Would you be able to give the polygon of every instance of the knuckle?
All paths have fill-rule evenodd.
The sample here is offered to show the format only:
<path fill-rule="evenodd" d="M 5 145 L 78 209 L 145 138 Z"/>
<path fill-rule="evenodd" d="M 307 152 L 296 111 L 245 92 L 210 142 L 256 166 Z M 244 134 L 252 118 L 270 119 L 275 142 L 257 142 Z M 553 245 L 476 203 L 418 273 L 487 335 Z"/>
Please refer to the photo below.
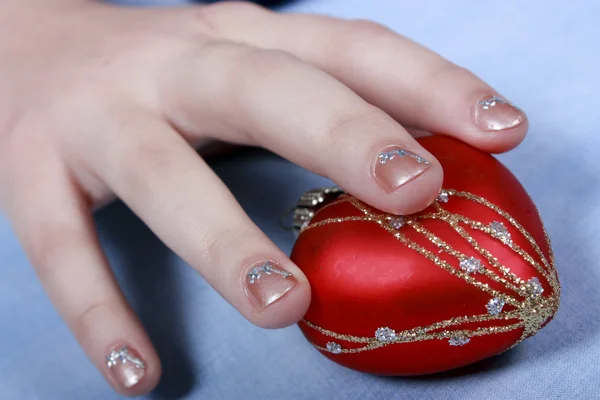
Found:
<path fill-rule="evenodd" d="M 389 34 L 390 30 L 383 25 L 373 21 L 364 19 L 357 19 L 353 20 L 347 21 L 347 28 L 353 31 L 356 35 L 363 36 L 368 36 L 368 38 L 372 38 L 378 36 L 385 35 Z"/>
<path fill-rule="evenodd" d="M 214 234 L 204 234 L 199 238 L 197 248 L 197 255 L 200 265 L 199 267 L 204 266 L 217 266 L 221 265 L 221 261 L 226 248 L 225 240 L 222 240 L 228 236 L 226 232 L 220 235 Z"/>
<path fill-rule="evenodd" d="M 151 185 L 162 177 L 168 175 L 173 166 L 173 157 L 171 149 L 160 144 L 145 140 L 141 140 L 128 145 L 124 145 L 118 152 L 117 157 L 112 174 L 122 180 L 124 187 L 130 188 L 139 195 L 151 191 Z"/>
<path fill-rule="evenodd" d="M 195 7 L 190 10 L 186 10 L 185 14 L 187 18 L 186 22 L 190 22 L 193 26 L 194 30 L 202 34 L 208 34 L 211 36 L 219 36 L 219 25 L 215 17 L 214 9 L 215 5 L 210 5 L 202 7 Z"/>
<path fill-rule="evenodd" d="M 228 1 L 219 3 L 218 3 L 203 7 L 203 8 L 212 12 L 216 12 L 228 14 L 233 14 L 237 16 L 246 17 L 265 13 L 267 10 L 263 7 L 255 3 L 246 1 Z"/>
<path fill-rule="evenodd" d="M 270 80 L 279 75 L 288 72 L 290 67 L 292 67 L 298 61 L 295 57 L 288 53 L 280 50 L 247 50 L 243 56 L 243 65 L 239 65 L 243 68 L 248 68 L 249 76 L 254 80 L 263 77 Z"/>
<path fill-rule="evenodd" d="M 230 104 L 235 104 L 242 100 L 256 98 L 257 88 L 267 90 L 297 77 L 304 71 L 300 67 L 304 62 L 286 51 L 274 49 L 261 49 L 243 44 L 223 41 L 212 41 L 203 47 L 199 58 L 206 60 L 218 60 L 220 65 L 225 66 L 218 75 L 217 85 L 220 89 L 219 94 L 222 98 L 227 99 Z"/>
<path fill-rule="evenodd" d="M 198 260 L 198 264 L 197 268 L 205 272 L 214 273 L 218 274 L 222 270 L 231 263 L 232 251 L 242 243 L 247 243 L 249 238 L 256 237 L 256 233 L 246 227 L 238 227 L 231 226 L 229 227 L 221 227 L 218 231 L 215 229 L 202 229 L 203 233 L 199 235 L 196 247 L 196 254 L 194 258 Z"/>
<path fill-rule="evenodd" d="M 43 222 L 29 229 L 23 241 L 25 249 L 32 263 L 40 275 L 46 277 L 57 273 L 65 259 L 72 250 L 87 245 L 81 236 L 64 226 L 59 226 Z"/>
<path fill-rule="evenodd" d="M 301 72 L 298 68 L 298 59 L 284 51 L 276 50 L 266 50 L 236 46 L 229 68 L 224 75 L 224 98 L 228 99 L 229 104 L 233 104 L 242 110 L 254 109 L 256 104 L 248 102 L 255 102 L 258 87 L 267 92 L 297 79 Z"/>
<path fill-rule="evenodd" d="M 347 139 L 348 132 L 360 130 L 367 133 L 379 129 L 385 122 L 386 117 L 383 112 L 371 106 L 362 109 L 335 115 L 324 125 L 319 134 L 323 141 L 323 145 L 326 151 L 334 151 L 340 148 L 340 143 L 344 143 Z"/>
<path fill-rule="evenodd" d="M 390 36 L 391 31 L 386 27 L 378 23 L 368 20 L 350 20 L 339 22 L 335 22 L 331 24 L 332 28 L 328 36 L 324 39 L 325 45 L 328 49 L 329 57 L 349 66 L 349 68 L 359 60 L 364 59 L 365 55 L 378 47 L 382 41 L 387 40 Z"/>
<path fill-rule="evenodd" d="M 132 163 L 137 165 L 146 172 L 152 175 L 157 175 L 164 171 L 168 170 L 172 162 L 171 151 L 160 144 L 142 141 L 124 153 L 124 157 Z"/>
<path fill-rule="evenodd" d="M 222 30 L 229 30 L 228 23 L 232 14 L 236 20 L 242 19 L 247 20 L 259 17 L 266 12 L 266 9 L 256 4 L 250 2 L 236 1 L 227 1 L 206 5 L 184 10 L 187 17 L 187 22 L 191 22 L 194 31 L 206 35 L 213 37 L 223 37 L 228 35 L 223 33 Z"/>
<path fill-rule="evenodd" d="M 452 80 L 461 79 L 471 79 L 475 77 L 473 73 L 467 69 L 459 66 L 455 64 L 448 61 L 445 61 L 440 63 L 430 71 L 429 76 L 429 80 L 437 83 L 445 81 L 451 78 Z"/>
<path fill-rule="evenodd" d="M 119 313 L 118 306 L 114 303 L 100 300 L 86 305 L 86 306 L 79 311 L 75 311 L 71 321 L 70 327 L 74 334 L 82 343 L 85 347 L 85 342 L 91 340 L 97 336 L 99 326 L 104 320 L 105 322 L 109 314 L 112 318 Z"/>
<path fill-rule="evenodd" d="M 4 129 L 3 136 L 4 134 L 3 144 L 0 148 L 0 173 L 9 173 L 12 169 L 13 164 L 19 160 L 19 156 L 24 151 L 28 151 L 28 147 L 23 135 L 17 134 L 18 128 L 15 127 L 14 121 L 10 121 Z"/>
<path fill-rule="evenodd" d="M 423 84 L 423 92 L 428 93 L 435 93 L 441 87 L 447 86 L 449 82 L 453 82 L 453 85 L 459 85 L 465 88 L 472 88 L 474 82 L 482 83 L 470 70 L 469 70 L 459 66 L 451 62 L 443 60 L 445 61 L 435 63 L 427 70 L 423 72 L 422 80 Z M 427 107 L 428 105 L 424 103 L 421 107 Z M 424 97 L 422 101 L 426 101 L 426 97 Z"/>
<path fill-rule="evenodd" d="M 46 177 L 47 168 L 61 163 L 53 137 L 53 128 L 45 124 L 45 120 L 25 116 L 15 120 L 3 139 L 0 148 L 0 186 L 9 190 L 0 190 L 0 203 L 7 206 L 19 208 L 19 198 L 24 194 L 30 192 L 33 187 L 39 183 Z"/>
<path fill-rule="evenodd" d="M 464 67 L 452 63 L 448 63 L 452 66 L 447 68 L 453 69 L 455 74 L 466 78 L 473 79 L 473 78 L 478 79 L 474 73 L 470 70 Z"/>

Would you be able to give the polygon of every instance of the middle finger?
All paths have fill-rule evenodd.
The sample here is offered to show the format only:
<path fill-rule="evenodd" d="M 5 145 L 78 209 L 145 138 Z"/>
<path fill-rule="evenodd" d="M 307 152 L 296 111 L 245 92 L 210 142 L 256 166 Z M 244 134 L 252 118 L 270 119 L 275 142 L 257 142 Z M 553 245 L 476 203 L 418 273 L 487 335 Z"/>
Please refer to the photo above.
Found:
<path fill-rule="evenodd" d="M 381 110 L 369 104 L 340 82 L 326 73 L 283 52 L 259 49 L 231 43 L 222 42 L 208 45 L 185 60 L 177 60 L 177 64 L 161 81 L 167 115 L 179 130 L 192 138 L 208 134 L 222 140 L 263 146 L 315 172 L 328 177 L 345 190 L 380 209 L 399 214 L 412 213 L 424 208 L 437 196 L 442 182 L 442 169 L 436 159 L 415 141 L 403 127 Z"/>

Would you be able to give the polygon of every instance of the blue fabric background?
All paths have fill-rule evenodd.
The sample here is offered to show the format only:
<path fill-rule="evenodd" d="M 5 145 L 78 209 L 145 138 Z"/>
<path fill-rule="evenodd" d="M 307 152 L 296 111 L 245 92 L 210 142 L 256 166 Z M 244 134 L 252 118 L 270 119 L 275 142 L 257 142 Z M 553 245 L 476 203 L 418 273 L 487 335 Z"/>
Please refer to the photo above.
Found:
<path fill-rule="evenodd" d="M 599 399 L 600 355 L 600 266 L 600 228 L 600 115 L 598 108 L 600 57 L 600 3 L 594 0 L 467 1 L 315 0 L 295 3 L 286 10 L 325 13 L 342 17 L 373 18 L 419 41 L 480 75 L 530 114 L 531 132 L 521 147 L 499 158 L 515 173 L 536 201 L 554 242 L 563 289 L 562 303 L 557 319 L 535 337 L 506 354 L 457 371 L 429 377 L 404 379 L 374 377 L 345 369 L 325 359 L 305 341 L 296 326 L 278 332 L 254 328 L 212 290 L 201 278 L 168 250 L 122 204 L 114 204 L 96 215 L 103 243 L 120 280 L 155 343 L 163 361 L 164 379 L 149 399 L 402 399 L 433 398 L 456 399 Z M 4 217 L 0 216 L 0 400 L 57 399 L 119 399 L 93 368 L 49 303 Z M 287 252 L 293 244 L 292 237 L 278 227 L 277 218 L 305 189 L 326 184 L 324 180 L 277 157 L 259 151 L 217 162 L 214 166 L 255 221 Z"/>

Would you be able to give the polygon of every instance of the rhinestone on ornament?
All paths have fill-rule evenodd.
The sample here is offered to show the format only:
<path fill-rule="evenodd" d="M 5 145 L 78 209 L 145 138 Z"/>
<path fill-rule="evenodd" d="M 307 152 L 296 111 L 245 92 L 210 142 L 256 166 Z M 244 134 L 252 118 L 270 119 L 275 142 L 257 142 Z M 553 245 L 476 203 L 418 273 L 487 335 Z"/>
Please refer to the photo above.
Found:
<path fill-rule="evenodd" d="M 382 342 L 391 342 L 395 340 L 396 338 L 396 333 L 393 329 L 386 327 L 381 327 L 376 330 L 375 335 L 376 339 Z"/>
<path fill-rule="evenodd" d="M 511 236 L 507 229 L 504 225 L 503 223 L 496 221 L 489 223 L 489 227 L 492 232 L 493 236 L 501 241 L 506 244 L 512 244 L 512 241 Z"/>
<path fill-rule="evenodd" d="M 505 300 L 500 298 L 493 298 L 487 303 L 486 308 L 488 310 L 488 314 L 492 315 L 496 315 L 500 313 L 502 310 L 505 304 Z"/>
<path fill-rule="evenodd" d="M 469 337 L 465 336 L 454 336 L 449 339 L 449 345 L 452 346 L 463 346 L 470 342 L 471 339 Z"/>
<path fill-rule="evenodd" d="M 342 348 L 340 344 L 333 342 L 328 342 L 326 346 L 327 350 L 330 352 L 334 354 L 339 354 L 342 352 Z"/>
<path fill-rule="evenodd" d="M 529 279 L 526 284 L 525 286 L 527 291 L 530 295 L 532 297 L 538 297 L 543 294 L 544 290 L 538 278 L 536 277 L 532 277 L 534 278 Z"/>
<path fill-rule="evenodd" d="M 437 201 L 441 203 L 447 203 L 449 199 L 449 194 L 447 191 L 443 190 L 441 190 L 437 198 Z"/>
<path fill-rule="evenodd" d="M 473 257 L 469 257 L 464 259 L 460 261 L 460 268 L 466 272 L 470 274 L 470 273 L 474 273 L 480 271 L 483 267 L 482 263 L 477 258 Z"/>
<path fill-rule="evenodd" d="M 396 216 L 398 217 L 393 217 L 393 218 L 389 220 L 389 226 L 393 229 L 398 230 L 404 226 L 405 224 L 405 218 L 402 216 Z"/>

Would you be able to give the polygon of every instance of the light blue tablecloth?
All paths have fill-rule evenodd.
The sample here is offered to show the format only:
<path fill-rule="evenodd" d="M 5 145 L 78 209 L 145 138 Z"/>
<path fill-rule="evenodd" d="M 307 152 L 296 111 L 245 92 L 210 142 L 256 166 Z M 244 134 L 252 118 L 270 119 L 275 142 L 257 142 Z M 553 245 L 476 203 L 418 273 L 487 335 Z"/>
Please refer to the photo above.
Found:
<path fill-rule="evenodd" d="M 530 135 L 519 149 L 499 157 L 513 170 L 537 203 L 554 243 L 563 287 L 562 304 L 557 319 L 535 337 L 506 354 L 464 369 L 432 377 L 401 379 L 375 377 L 347 370 L 325 359 L 305 341 L 296 326 L 280 331 L 266 331 L 251 326 L 198 276 L 167 249 L 121 204 L 112 205 L 96 216 L 107 253 L 129 297 L 149 331 L 163 361 L 164 379 L 149 399 L 409 399 L 416 398 L 467 399 L 600 399 L 600 265 L 600 228 L 600 103 L 598 99 L 600 64 L 600 2 L 593 0 L 412 1 L 404 0 L 312 0 L 288 6 L 289 11 L 306 11 L 377 20 L 419 41 L 478 74 L 527 111 L 531 122 Z M 0 217 L 0 400 L 54 399 L 59 400 L 113 399 L 118 398 L 93 368 L 49 303 L 5 219 Z M 325 181 L 279 158 L 263 153 L 255 153 L 220 161 L 215 168 L 253 218 L 281 248 L 289 252 L 294 240 L 277 226 L 277 217 L 307 188 L 323 185 Z"/>

